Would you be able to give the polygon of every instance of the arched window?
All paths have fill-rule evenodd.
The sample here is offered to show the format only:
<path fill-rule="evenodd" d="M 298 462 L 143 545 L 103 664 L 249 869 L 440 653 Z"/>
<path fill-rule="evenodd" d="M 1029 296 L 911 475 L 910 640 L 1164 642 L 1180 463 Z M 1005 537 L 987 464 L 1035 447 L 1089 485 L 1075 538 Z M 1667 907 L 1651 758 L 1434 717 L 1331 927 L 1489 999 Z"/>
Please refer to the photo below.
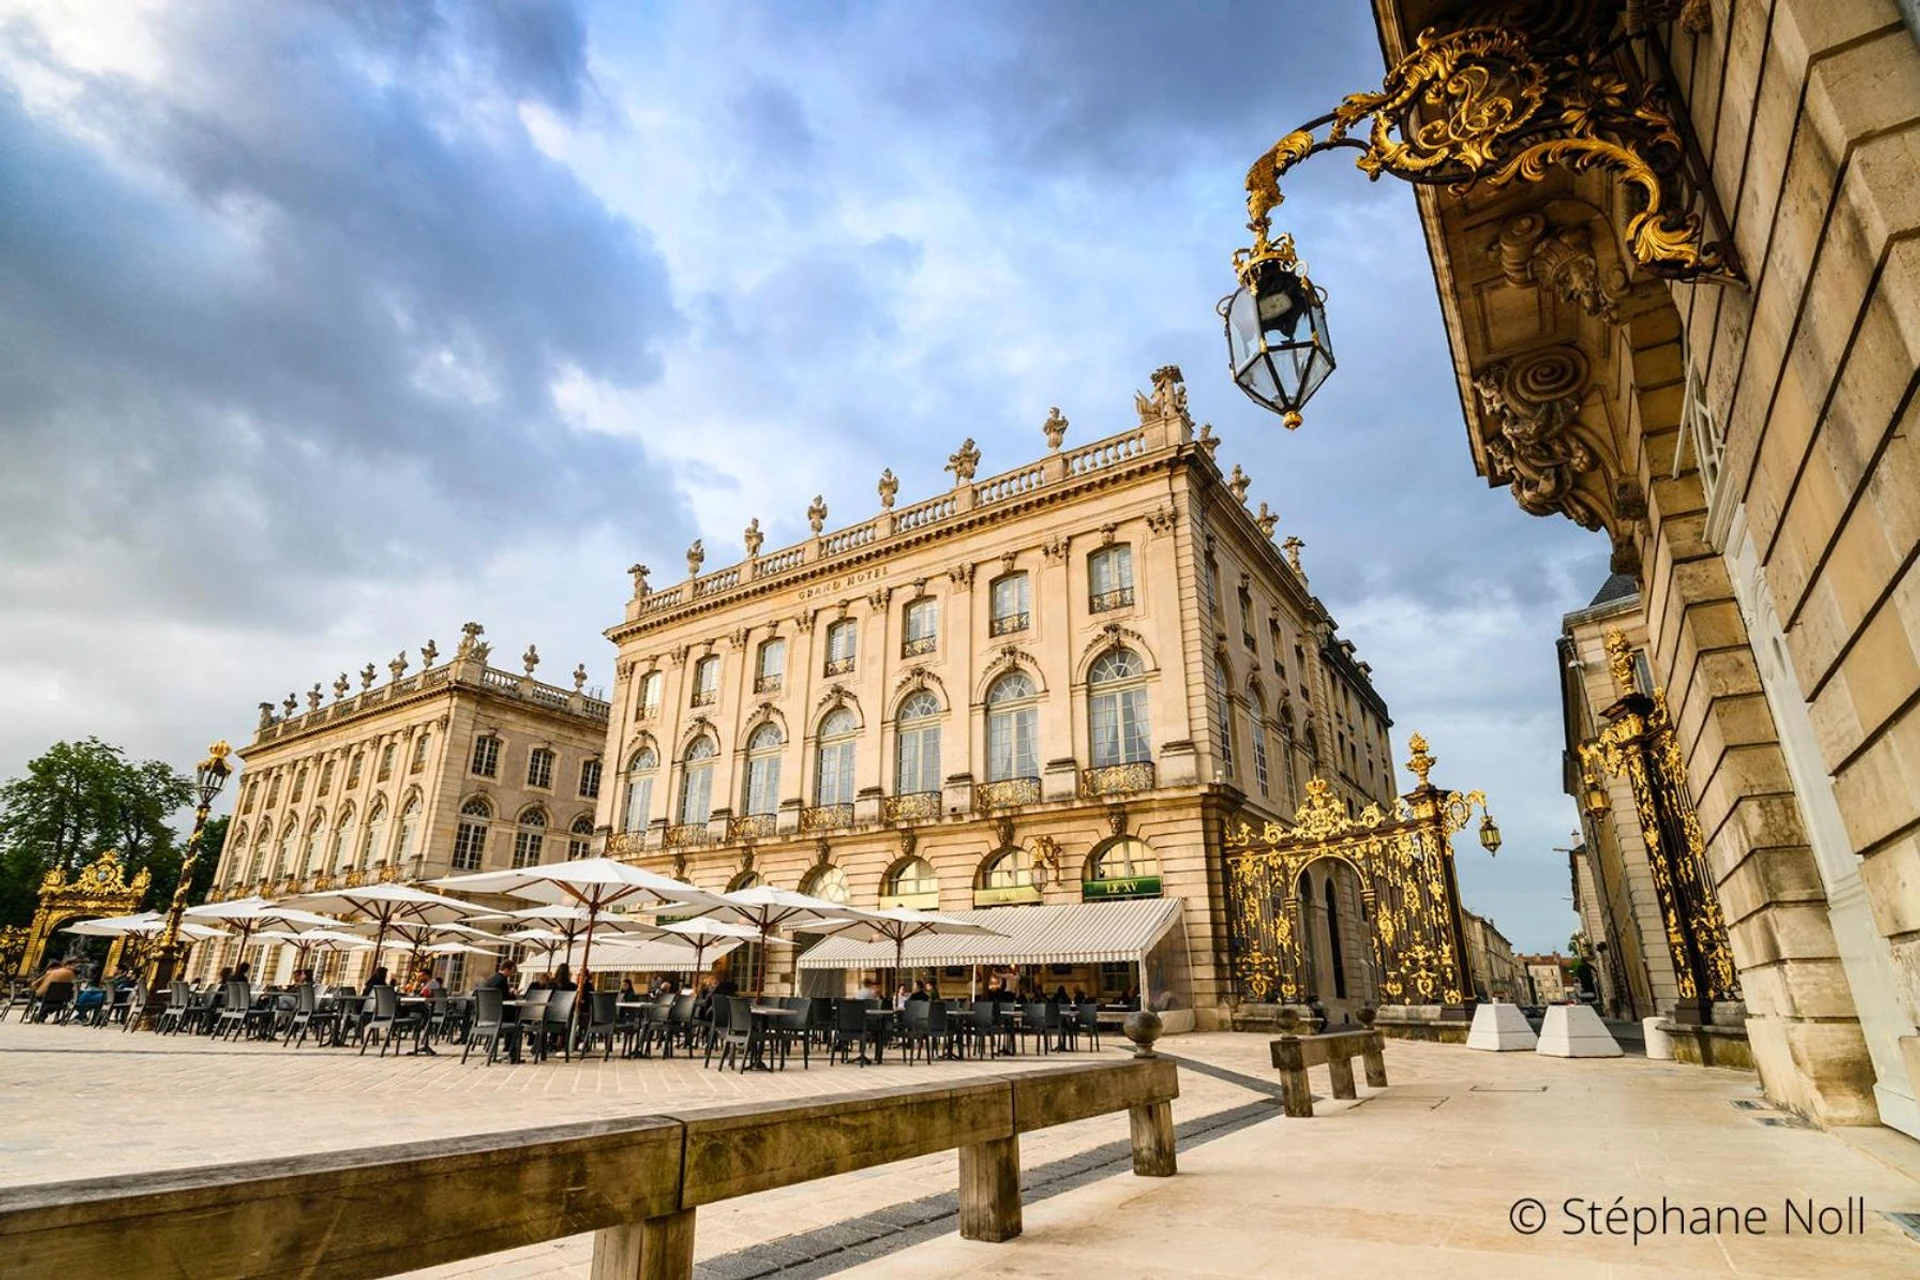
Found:
<path fill-rule="evenodd" d="M 378 797 L 374 802 L 363 831 L 362 842 L 357 864 L 363 871 L 385 852 L 385 839 L 387 820 L 387 807 L 384 797 Z"/>
<path fill-rule="evenodd" d="M 718 749 L 712 737 L 702 736 L 689 747 L 685 755 L 679 821 L 681 825 L 705 824 L 711 816 L 711 790 L 713 766 Z"/>
<path fill-rule="evenodd" d="M 926 859 L 915 856 L 906 858 L 895 864 L 883 878 L 879 905 L 884 909 L 902 907 L 927 910 L 938 909 L 938 879 L 932 866 Z"/>
<path fill-rule="evenodd" d="M 896 720 L 896 794 L 901 796 L 925 793 L 938 793 L 941 785 L 941 747 L 940 704 L 933 694 L 923 690 L 910 695 L 901 705 Z"/>
<path fill-rule="evenodd" d="M 323 814 L 316 813 L 311 820 L 307 833 L 299 871 L 303 875 L 314 875 L 324 871 L 325 844 L 325 819 Z"/>
<path fill-rule="evenodd" d="M 1159 877 L 1160 871 L 1157 855 L 1147 843 L 1134 837 L 1123 837 L 1109 842 L 1089 859 L 1087 879 L 1095 881 L 1131 880 L 1146 877 Z"/>
<path fill-rule="evenodd" d="M 1266 730 L 1266 706 L 1263 695 L 1256 691 L 1252 695 L 1251 718 L 1251 731 L 1253 758 L 1257 786 L 1262 796 L 1269 795 L 1269 766 Z"/>
<path fill-rule="evenodd" d="M 476 797 L 462 805 L 456 829 L 452 863 L 454 870 L 475 871 L 480 869 L 483 862 L 489 822 L 492 816 L 491 807 L 485 799 Z"/>
<path fill-rule="evenodd" d="M 264 821 L 256 837 L 245 878 L 248 883 L 259 880 L 269 874 L 267 863 L 271 846 L 271 822 Z"/>
<path fill-rule="evenodd" d="M 290 813 L 285 819 L 279 841 L 275 864 L 271 873 L 272 877 L 277 880 L 292 874 L 294 867 L 295 846 L 298 824 L 297 815 Z"/>
<path fill-rule="evenodd" d="M 850 903 L 851 893 L 845 874 L 839 867 L 824 864 L 815 868 L 804 877 L 798 890 L 805 894 L 841 904 Z"/>
<path fill-rule="evenodd" d="M 781 754 L 784 739 L 778 725 L 766 723 L 755 729 L 748 741 L 746 778 L 742 812 L 747 815 L 775 815 L 779 802 Z"/>
<path fill-rule="evenodd" d="M 1093 767 L 1101 767 L 1142 762 L 1151 759 L 1144 664 L 1132 650 L 1118 647 L 1098 657 L 1089 670 L 1089 732 Z"/>
<path fill-rule="evenodd" d="M 350 868 L 355 836 L 355 809 L 349 802 L 342 809 L 335 820 L 332 856 L 331 861 L 336 872 L 342 872 Z"/>
<path fill-rule="evenodd" d="M 817 806 L 852 805 L 854 798 L 854 756 L 859 727 L 855 715 L 847 707 L 839 707 L 827 715 L 820 724 L 818 733 L 815 802 Z"/>
<path fill-rule="evenodd" d="M 758 886 L 763 882 L 758 873 L 751 871 L 743 871 L 736 875 L 729 883 L 727 892 L 731 893 Z"/>
<path fill-rule="evenodd" d="M 976 880 L 975 904 L 981 906 L 1018 902 L 1039 902 L 1042 896 L 1032 882 L 1030 857 L 1025 850 L 1017 847 L 1007 847 L 989 856 L 982 864 Z"/>
<path fill-rule="evenodd" d="M 541 864 L 546 829 L 548 824 L 547 815 L 537 806 L 531 806 L 518 815 L 512 866 L 519 869 Z"/>
<path fill-rule="evenodd" d="M 628 761 L 625 809 L 622 826 L 626 832 L 643 832 L 651 818 L 653 788 L 658 766 L 658 754 L 649 746 L 636 751 Z"/>
<path fill-rule="evenodd" d="M 1025 672 L 1015 670 L 1001 676 L 989 689 L 986 697 L 987 717 L 987 774 L 989 782 L 1018 778 L 1038 778 L 1037 747 L 1037 714 L 1038 692 L 1032 680 Z"/>
<path fill-rule="evenodd" d="M 404 805 L 400 817 L 394 860 L 397 865 L 404 865 L 417 855 L 418 829 L 422 806 L 419 797 L 415 795 L 409 798 Z"/>
<path fill-rule="evenodd" d="M 571 823 L 568 850 L 568 860 L 576 860 L 588 857 L 591 852 L 591 839 L 593 832 L 593 820 L 591 816 L 582 814 Z"/>
<path fill-rule="evenodd" d="M 1215 665 L 1216 687 L 1214 705 L 1214 732 L 1218 743 L 1217 752 L 1222 771 L 1227 778 L 1234 777 L 1234 759 L 1232 735 L 1232 721 L 1229 678 L 1224 660 L 1216 654 Z"/>

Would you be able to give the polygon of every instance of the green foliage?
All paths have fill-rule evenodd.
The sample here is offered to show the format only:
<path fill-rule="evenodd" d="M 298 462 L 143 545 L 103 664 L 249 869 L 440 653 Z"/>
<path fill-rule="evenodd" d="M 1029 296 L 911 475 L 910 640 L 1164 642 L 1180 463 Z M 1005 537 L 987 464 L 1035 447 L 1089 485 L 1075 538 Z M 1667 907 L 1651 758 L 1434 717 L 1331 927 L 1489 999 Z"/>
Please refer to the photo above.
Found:
<path fill-rule="evenodd" d="M 163 761 L 130 762 L 122 749 L 91 737 L 80 743 L 59 742 L 28 764 L 26 774 L 0 785 L 0 923 L 24 923 L 32 917 L 41 876 L 57 866 L 72 876 L 107 848 L 119 852 L 129 879 L 145 867 L 153 879 L 145 906 L 165 906 L 178 879 L 182 840 L 168 820 L 191 801 L 191 781 Z"/>

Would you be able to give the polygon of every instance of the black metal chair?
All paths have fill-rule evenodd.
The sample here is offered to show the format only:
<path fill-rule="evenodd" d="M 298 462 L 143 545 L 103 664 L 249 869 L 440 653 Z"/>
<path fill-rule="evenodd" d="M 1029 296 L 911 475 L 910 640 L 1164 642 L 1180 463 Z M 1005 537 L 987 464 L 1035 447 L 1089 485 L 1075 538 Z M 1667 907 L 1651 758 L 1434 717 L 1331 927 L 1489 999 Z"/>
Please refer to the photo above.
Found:
<path fill-rule="evenodd" d="M 540 1009 L 540 1020 L 534 1030 L 536 1060 L 543 1061 L 549 1056 L 554 1038 L 559 1041 L 565 1061 L 571 1062 L 572 1020 L 578 992 L 568 991 L 551 991 Z M 529 1020 L 523 1011 L 523 1021 Z"/>
<path fill-rule="evenodd" d="M 461 1061 L 465 1063 L 476 1042 L 485 1041 L 487 1045 L 486 1063 L 492 1065 L 501 1039 L 508 1040 L 510 1056 L 517 1057 L 521 1034 L 520 1023 L 506 1019 L 504 1008 L 505 992 L 498 988 L 481 987 L 473 992 L 473 1016 L 467 1033 Z"/>
<path fill-rule="evenodd" d="M 711 997 L 709 1017 L 704 1028 L 706 1039 L 703 1066 L 710 1066 L 715 1049 L 723 1038 L 730 1024 L 730 1006 L 737 998 L 716 994 Z"/>
<path fill-rule="evenodd" d="M 303 983 L 295 987 L 293 1010 L 285 1025 L 282 1040 L 283 1047 L 291 1045 L 298 1031 L 300 1044 L 304 1044 L 318 1008 L 317 997 L 311 984 Z"/>
<path fill-rule="evenodd" d="M 589 1015 L 582 1039 L 583 1055 L 590 1052 L 596 1041 L 604 1041 L 606 1048 L 603 1061 L 611 1058 L 615 1041 L 622 1033 L 619 1015 L 617 992 L 591 992 L 589 1000 Z"/>
<path fill-rule="evenodd" d="M 76 984 L 70 982 L 50 982 L 23 1018 L 35 1022 L 53 1021 L 57 1024 L 63 1024 L 70 1020 Z"/>
<path fill-rule="evenodd" d="M 784 1069 L 792 1047 L 796 1044 L 802 1049 L 803 1069 L 810 1067 L 810 1034 L 811 1012 L 814 1000 L 802 997 L 794 997 L 781 1000 L 784 1012 L 770 1020 L 765 1033 L 778 1051 L 780 1066 Z"/>
<path fill-rule="evenodd" d="M 831 1053 L 837 1054 L 842 1062 L 847 1061 L 848 1048 L 857 1048 L 861 1065 L 866 1063 L 866 1049 L 870 1039 L 866 1013 L 872 1002 L 847 999 L 835 1002 L 833 1009 L 833 1030 L 829 1047 Z"/>
<path fill-rule="evenodd" d="M 728 999 L 727 1011 L 728 1021 L 720 1044 L 721 1054 L 719 1069 L 724 1070 L 730 1058 L 738 1061 L 740 1070 L 745 1068 L 747 1054 L 752 1046 L 752 1003 L 744 998 Z"/>
<path fill-rule="evenodd" d="M 1077 1006 L 1074 1018 L 1067 1028 L 1070 1043 L 1077 1050 L 1080 1036 L 1085 1035 L 1091 1043 L 1091 1048 L 1096 1052 L 1100 1050 L 1100 1030 L 1097 1007 L 1090 999 Z"/>
<path fill-rule="evenodd" d="M 396 990 L 390 984 L 371 988 L 372 1014 L 361 1031 L 359 1052 L 363 1055 L 372 1040 L 378 1039 L 380 1043 L 379 1057 L 384 1057 L 396 1036 L 418 1032 L 422 1015 L 418 1013 L 403 1013 Z"/>
<path fill-rule="evenodd" d="M 212 1029 L 213 1037 L 223 1039 L 234 1033 L 245 1034 L 248 1016 L 252 1011 L 252 998 L 250 988 L 245 981 L 230 980 L 225 984 L 221 993 L 221 1004 Z"/>

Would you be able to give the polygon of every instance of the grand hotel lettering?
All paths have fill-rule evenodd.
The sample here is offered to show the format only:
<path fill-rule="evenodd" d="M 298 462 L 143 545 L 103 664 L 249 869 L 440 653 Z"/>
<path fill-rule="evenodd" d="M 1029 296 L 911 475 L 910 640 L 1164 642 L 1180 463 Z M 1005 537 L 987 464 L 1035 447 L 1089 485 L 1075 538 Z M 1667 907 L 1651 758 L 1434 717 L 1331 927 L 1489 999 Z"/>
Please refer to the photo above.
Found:
<path fill-rule="evenodd" d="M 849 588 L 876 581 L 885 573 L 880 567 L 850 573 L 800 589 L 797 595 L 797 600 L 804 601 L 837 594 Z"/>

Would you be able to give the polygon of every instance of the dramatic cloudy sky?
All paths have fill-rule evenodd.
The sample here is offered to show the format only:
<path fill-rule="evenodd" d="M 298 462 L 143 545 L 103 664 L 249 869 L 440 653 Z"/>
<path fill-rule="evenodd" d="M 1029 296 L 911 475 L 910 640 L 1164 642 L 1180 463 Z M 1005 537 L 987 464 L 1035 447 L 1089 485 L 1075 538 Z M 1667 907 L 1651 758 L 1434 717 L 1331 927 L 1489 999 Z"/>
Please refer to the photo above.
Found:
<path fill-rule="evenodd" d="M 1284 130 L 1380 77 L 1379 51 L 1363 5 L 599 4 L 385 0 L 257 4 L 0 1 L 0 777 L 55 740 L 93 734 L 188 765 L 212 737 L 249 738 L 257 704 L 481 620 L 503 654 L 536 640 L 555 679 L 582 659 L 604 685 L 629 562 L 646 560 L 672 580 L 694 535 L 724 564 L 753 515 L 776 547 L 803 535 L 807 499 L 824 491 L 839 523 L 876 509 L 871 477 L 890 464 L 910 499 L 944 488 L 941 462 L 969 434 L 992 471 L 1038 454 L 1048 405 L 1061 405 L 1081 440 L 1123 429 L 1153 367 L 1182 364 L 1193 403 L 1306 549 L 1310 580 L 1376 671 L 1400 755 L 1413 728 L 1432 738 L 1445 783 L 1486 788 L 1508 836 L 1497 863 L 1462 841 L 1466 895 L 1524 949 L 1563 946 L 1572 926 L 1564 854 L 1575 814 L 1559 790 L 1554 634 L 1604 577 L 1605 545 L 1562 521 L 1535 521 L 1473 475 L 1410 194 L 1326 156 L 1296 176 L 1281 216 L 1329 291 L 1342 367 L 1291 436 L 1230 386 L 1213 303 L 1230 285 L 1245 165 Z"/>

